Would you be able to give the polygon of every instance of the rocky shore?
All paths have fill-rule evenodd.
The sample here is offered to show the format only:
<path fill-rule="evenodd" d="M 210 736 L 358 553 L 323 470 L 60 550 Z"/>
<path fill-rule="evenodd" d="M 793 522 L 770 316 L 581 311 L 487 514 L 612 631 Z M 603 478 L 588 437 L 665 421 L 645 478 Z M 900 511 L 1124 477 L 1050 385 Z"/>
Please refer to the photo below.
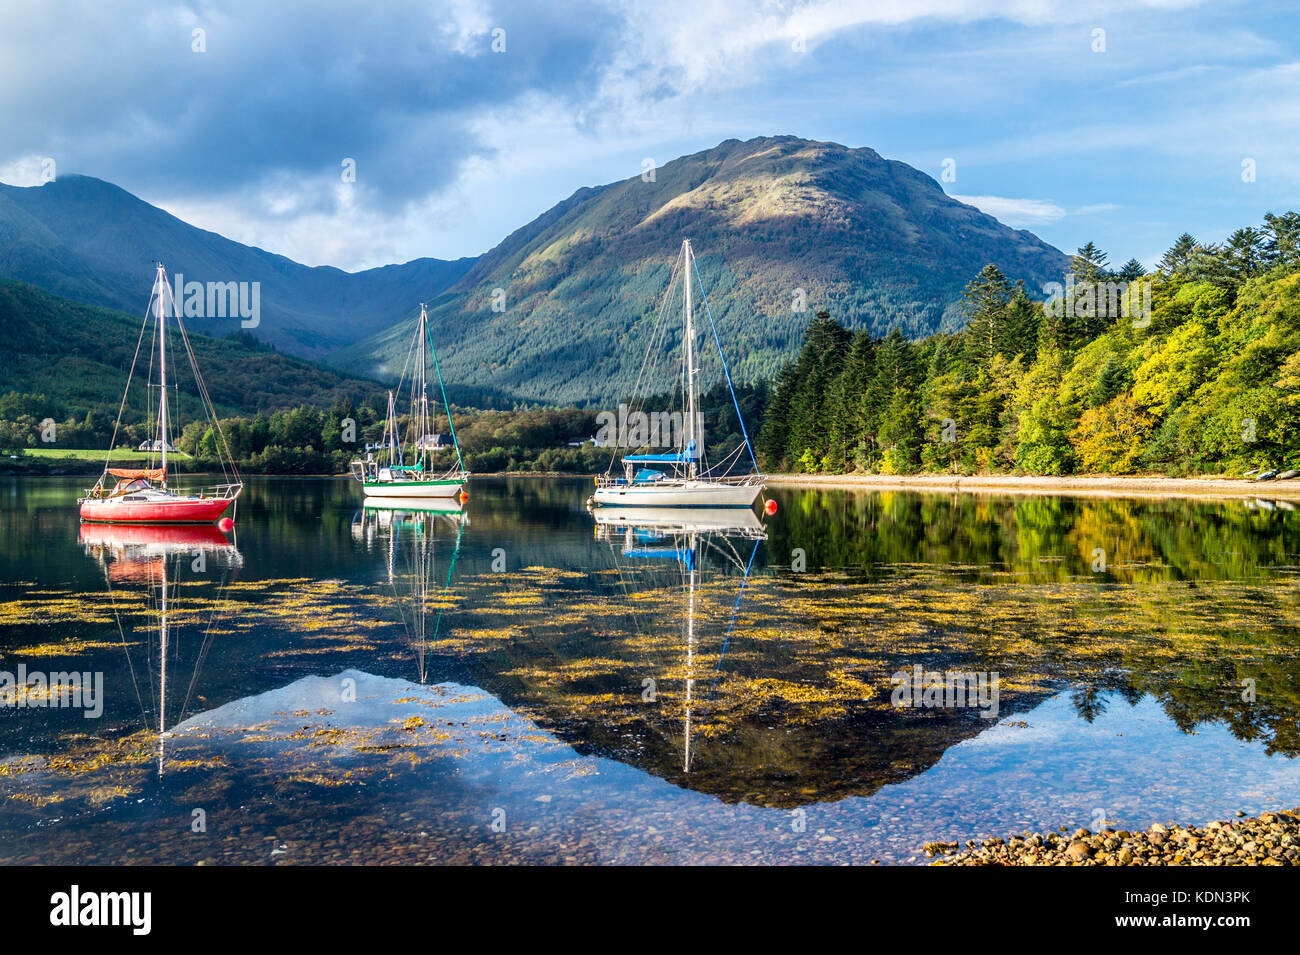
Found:
<path fill-rule="evenodd" d="M 1104 830 L 1096 833 L 1081 828 L 1072 835 L 1052 832 L 966 842 L 964 846 L 958 843 L 930 843 L 925 846 L 926 857 L 935 858 L 931 865 L 1274 865 L 1300 865 L 1300 807 L 1289 811 L 1267 812 L 1255 818 L 1247 818 L 1241 813 L 1231 822 L 1212 821 L 1203 827 L 1156 824 L 1144 832 Z"/>

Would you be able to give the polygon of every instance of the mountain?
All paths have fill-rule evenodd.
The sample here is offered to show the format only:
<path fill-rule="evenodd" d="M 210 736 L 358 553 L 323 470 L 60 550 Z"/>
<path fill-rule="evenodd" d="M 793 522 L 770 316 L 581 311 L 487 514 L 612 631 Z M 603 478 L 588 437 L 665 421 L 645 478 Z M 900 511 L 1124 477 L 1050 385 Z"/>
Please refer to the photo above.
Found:
<path fill-rule="evenodd" d="M 901 162 L 884 159 L 873 150 L 784 136 L 726 143 L 667 163 L 647 183 L 641 175 L 600 187 L 583 188 L 485 253 L 455 285 L 433 302 L 432 319 L 447 381 L 462 384 L 490 382 L 495 388 L 553 402 L 605 402 L 626 397 L 642 364 L 649 333 L 683 237 L 691 239 L 733 376 L 744 381 L 770 377 L 796 349 L 814 312 L 824 308 L 851 328 L 867 328 L 880 336 L 897 326 L 912 338 L 961 325 L 957 304 L 964 287 L 986 263 L 995 263 L 1012 279 L 1024 279 L 1034 295 L 1045 281 L 1059 280 L 1069 262 L 1061 252 L 1026 231 L 1018 231 L 946 195 L 934 179 Z M 327 357 L 333 364 L 385 378 L 400 373 L 411 328 L 407 321 Z M 705 386 L 720 375 L 716 362 L 702 366 Z M 806 310 L 793 308 L 799 288 L 806 297 Z"/>
<path fill-rule="evenodd" d="M 307 267 L 282 256 L 244 245 L 190 225 L 107 182 L 87 176 L 65 176 L 39 187 L 0 186 L 0 276 L 26 281 L 63 296 L 136 314 L 143 312 L 153 280 L 152 260 L 161 258 L 171 274 L 182 273 L 187 282 L 260 282 L 260 324 L 248 332 L 288 353 L 315 358 L 388 327 L 416 303 L 433 297 L 463 276 L 475 260 L 442 261 L 428 257 L 351 274 L 332 267 Z M 190 319 L 193 330 L 221 335 L 242 327 L 235 318 Z"/>
<path fill-rule="evenodd" d="M 4 399 L 38 419 L 47 413 L 59 419 L 92 411 L 114 420 L 141 331 L 141 318 L 60 298 L 28 284 L 0 278 L 0 326 L 5 332 L 5 347 L 0 353 L 0 395 L 45 396 L 44 403 L 31 398 Z M 190 340 L 214 405 L 220 414 L 251 414 L 307 404 L 322 408 L 347 397 L 358 403 L 381 390 L 376 383 L 348 377 L 336 370 L 275 351 L 240 333 L 232 338 L 212 338 L 191 333 Z M 173 375 L 187 410 L 196 400 L 183 352 L 172 351 L 177 365 Z"/>

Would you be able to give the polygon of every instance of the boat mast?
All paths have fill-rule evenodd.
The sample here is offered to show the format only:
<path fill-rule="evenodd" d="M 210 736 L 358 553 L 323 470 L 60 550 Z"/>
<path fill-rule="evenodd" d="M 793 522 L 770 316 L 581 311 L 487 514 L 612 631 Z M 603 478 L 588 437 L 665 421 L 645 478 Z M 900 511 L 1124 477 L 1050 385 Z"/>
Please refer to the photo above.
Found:
<path fill-rule="evenodd" d="M 423 461 L 425 450 L 426 436 L 428 432 L 427 362 L 426 344 L 427 328 L 427 312 L 425 303 L 421 303 L 419 330 L 420 344 L 418 408 L 418 418 L 416 444 L 417 452 L 417 461 Z"/>
<path fill-rule="evenodd" d="M 394 393 L 390 390 L 388 393 L 388 406 L 386 428 L 389 439 L 389 463 L 390 467 L 395 463 L 396 449 L 396 421 Z"/>
<path fill-rule="evenodd" d="M 167 286 L 163 264 L 158 262 L 155 289 L 157 299 L 157 309 L 160 375 L 159 428 L 161 448 L 161 465 L 163 473 L 162 486 L 167 487 L 167 384 L 165 336 L 166 330 L 164 298 L 166 294 Z"/>
<path fill-rule="evenodd" d="M 695 478 L 698 448 L 692 450 L 691 445 L 697 441 L 695 433 L 696 411 L 693 314 L 692 303 L 691 269 L 692 257 L 689 240 L 683 240 L 685 334 L 685 346 L 687 369 L 687 418 L 685 430 L 687 452 L 693 455 L 687 461 L 687 472 L 689 480 Z"/>

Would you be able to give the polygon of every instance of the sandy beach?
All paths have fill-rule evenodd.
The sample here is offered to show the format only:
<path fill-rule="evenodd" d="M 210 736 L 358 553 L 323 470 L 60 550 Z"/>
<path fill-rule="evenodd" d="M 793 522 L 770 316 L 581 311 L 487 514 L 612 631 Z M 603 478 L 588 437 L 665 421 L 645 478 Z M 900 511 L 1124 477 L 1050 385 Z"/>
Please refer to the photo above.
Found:
<path fill-rule="evenodd" d="M 1219 477 L 1175 478 L 1156 476 L 1117 477 L 1113 476 L 1033 476 L 991 475 L 971 476 L 926 474 L 897 476 L 856 474 L 841 475 L 775 474 L 766 476 L 767 486 L 774 487 L 919 491 L 940 493 L 1085 495 L 1106 497 L 1149 498 L 1249 499 L 1300 501 L 1300 480 L 1254 482 L 1250 480 Z"/>

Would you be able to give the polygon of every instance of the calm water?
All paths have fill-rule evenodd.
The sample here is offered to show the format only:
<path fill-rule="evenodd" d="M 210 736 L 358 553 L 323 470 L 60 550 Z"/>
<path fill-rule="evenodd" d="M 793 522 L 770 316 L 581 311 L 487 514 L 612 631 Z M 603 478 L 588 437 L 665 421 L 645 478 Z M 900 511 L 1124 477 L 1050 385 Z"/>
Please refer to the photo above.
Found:
<path fill-rule="evenodd" d="M 46 707 L 39 691 L 0 707 L 0 862 L 170 863 L 419 862 L 918 862 L 923 843 L 1062 826 L 1144 827 L 1158 820 L 1194 822 L 1300 804 L 1299 514 L 1270 502 L 1207 503 L 827 491 L 776 491 L 777 516 L 740 527 L 597 525 L 585 510 L 586 480 L 475 479 L 463 514 L 367 512 L 352 482 L 254 479 L 241 500 L 235 533 L 79 528 L 73 501 L 84 480 L 0 481 L 0 674 L 83 672 L 102 679 L 102 708 Z M 997 676 L 997 712 L 988 705 L 896 706 L 891 675 L 920 670 Z"/>

